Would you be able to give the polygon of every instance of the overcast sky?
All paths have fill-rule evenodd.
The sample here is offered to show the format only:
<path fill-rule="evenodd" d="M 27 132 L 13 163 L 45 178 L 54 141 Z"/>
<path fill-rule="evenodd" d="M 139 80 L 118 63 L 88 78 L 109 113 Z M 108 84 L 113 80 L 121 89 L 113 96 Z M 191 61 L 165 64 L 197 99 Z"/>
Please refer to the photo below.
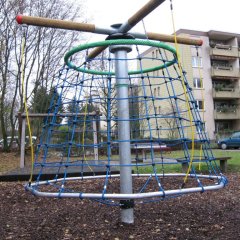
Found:
<path fill-rule="evenodd" d="M 240 0 L 226 0 L 228 1 L 220 0 L 172 0 L 175 20 L 175 26 L 176 30 L 182 28 L 194 30 L 207 31 L 212 30 L 225 31 L 233 33 L 240 33 Z M 125 22 L 130 17 L 145 4 L 149 1 L 147 0 L 88 0 L 84 3 L 86 4 L 87 17 L 92 18 L 91 22 L 100 27 L 108 27 L 112 24 Z M 166 0 L 166 1 L 146 17 L 144 21 L 147 32 L 155 32 L 159 33 L 172 34 L 173 30 L 170 7 L 170 0 Z M 143 32 L 143 24 L 139 23 L 133 31 Z M 94 39 L 103 40 L 105 36 L 98 35 L 92 38 Z"/>

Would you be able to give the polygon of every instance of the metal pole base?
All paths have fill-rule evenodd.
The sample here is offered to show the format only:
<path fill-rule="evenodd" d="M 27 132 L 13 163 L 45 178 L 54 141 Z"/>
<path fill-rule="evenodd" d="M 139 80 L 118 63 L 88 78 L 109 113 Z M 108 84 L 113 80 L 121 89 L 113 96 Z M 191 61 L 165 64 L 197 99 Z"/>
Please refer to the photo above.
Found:
<path fill-rule="evenodd" d="M 120 206 L 122 210 L 121 211 L 121 221 L 124 223 L 129 224 L 133 224 L 134 222 L 133 210 L 134 206 L 134 200 L 132 199 L 127 199 L 129 200 L 122 199 L 124 200 L 120 200 Z"/>
<path fill-rule="evenodd" d="M 129 209 L 122 209 L 121 212 L 121 222 L 124 223 L 129 224 L 133 224 L 134 222 L 133 208 Z"/>

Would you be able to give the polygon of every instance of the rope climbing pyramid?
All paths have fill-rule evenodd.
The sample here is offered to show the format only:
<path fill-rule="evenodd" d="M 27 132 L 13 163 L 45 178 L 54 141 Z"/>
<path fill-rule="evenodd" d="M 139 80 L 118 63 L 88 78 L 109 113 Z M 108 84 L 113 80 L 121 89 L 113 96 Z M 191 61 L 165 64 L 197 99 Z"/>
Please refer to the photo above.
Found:
<path fill-rule="evenodd" d="M 177 50 L 171 46 L 159 41 L 177 42 L 190 45 L 202 45 L 202 40 L 188 39 L 151 33 L 140 34 L 129 32 L 135 25 L 164 1 L 151 0 L 125 23 L 113 25 L 110 29 L 102 29 L 89 24 L 75 24 L 58 20 L 51 20 L 42 18 L 18 16 L 18 22 L 41 26 L 80 30 L 109 35 L 105 41 L 84 44 L 70 50 L 64 57 L 65 64 L 60 71 L 56 84 L 55 91 L 43 126 L 42 133 L 35 156 L 33 168 L 38 177 L 26 185 L 26 189 L 39 196 L 65 198 L 71 197 L 82 199 L 86 198 L 110 205 L 117 205 L 121 207 L 121 218 L 124 223 L 133 223 L 133 210 L 134 204 L 158 201 L 190 193 L 214 190 L 224 187 L 227 183 L 227 179 L 220 172 L 210 147 L 210 142 L 205 131 L 205 123 L 201 120 L 197 104 L 187 80 L 187 75 L 181 65 Z M 45 180 L 44 175 L 50 169 L 55 173 L 55 178 Z M 140 53 L 143 47 L 151 49 L 148 53 Z"/>
<path fill-rule="evenodd" d="M 41 139 L 37 151 L 34 166 L 40 172 L 36 181 L 26 188 L 38 195 L 60 197 L 74 197 L 98 199 L 102 202 L 117 199 L 140 199 L 140 202 L 156 199 L 160 200 L 169 196 L 176 196 L 186 193 L 216 189 L 223 187 L 226 183 L 225 177 L 221 175 L 209 145 L 209 141 L 204 130 L 204 124 L 201 120 L 196 102 L 193 97 L 184 72 L 182 81 L 174 49 L 166 44 L 140 40 L 120 39 L 94 43 L 85 45 L 75 48 L 64 57 L 67 65 L 60 71 L 55 93 L 50 105 L 48 114 L 43 127 Z M 109 46 L 105 54 L 98 58 L 87 61 L 80 67 L 76 67 L 69 59 L 80 52 L 88 59 L 87 50 L 91 47 L 101 46 L 102 45 Z M 111 173 L 113 169 L 123 171 L 131 171 L 125 185 L 133 184 L 131 193 L 118 193 L 115 185 L 121 175 Z M 112 68 L 113 61 L 116 65 L 137 60 L 138 68 L 127 72 L 126 76 L 119 78 Z M 152 46 L 160 54 L 155 58 L 141 56 L 137 48 L 142 45 Z M 130 52 L 131 46 L 135 48 L 138 56 L 129 58 L 121 56 L 117 58 L 111 52 L 117 51 L 119 47 Z M 50 168 L 56 168 L 56 175 L 54 179 L 46 181 L 40 180 L 44 170 Z M 86 190 L 86 183 L 80 188 L 83 181 L 94 180 L 98 181 L 101 187 L 98 191 Z M 168 173 L 170 165 L 186 165 L 185 172 L 181 173 Z M 199 162 L 207 172 L 207 176 L 197 172 L 197 167 Z M 202 145 L 202 153 L 192 148 L 192 143 Z M 176 190 L 168 186 L 168 179 L 174 178 Z M 73 168 L 79 175 L 74 177 L 67 177 Z M 102 64 L 108 71 L 95 70 Z M 150 68 L 144 68 L 153 60 L 155 65 Z M 142 150 L 150 152 L 143 159 Z M 59 173 L 63 173 L 63 177 L 58 178 Z M 139 178 L 143 185 L 139 188 Z M 103 173 L 95 176 L 94 172 Z M 58 120 L 64 116 L 65 120 Z M 125 162 L 120 161 L 123 157 Z M 123 90 L 125 95 L 121 96 Z M 166 138 L 168 142 L 166 149 Z M 92 184 L 87 184 L 91 188 Z M 177 152 L 178 156 L 174 157 Z"/>

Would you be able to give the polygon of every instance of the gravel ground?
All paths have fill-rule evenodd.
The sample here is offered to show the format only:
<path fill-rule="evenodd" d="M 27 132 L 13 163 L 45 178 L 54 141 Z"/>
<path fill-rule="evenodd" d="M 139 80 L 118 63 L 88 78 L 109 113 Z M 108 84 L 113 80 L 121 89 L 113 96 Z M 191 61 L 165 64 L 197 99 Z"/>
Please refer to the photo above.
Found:
<path fill-rule="evenodd" d="M 0 182 L 0 207 L 1 211 L 0 218 L 0 239 L 64 239 L 112 239 L 116 240 L 125 239 L 223 239 L 240 239 L 240 174 L 234 174 L 226 174 L 229 180 L 229 184 L 226 188 L 216 191 L 192 194 L 155 203 L 136 205 L 134 209 L 135 221 L 133 225 L 125 225 L 120 222 L 120 211 L 119 207 L 113 207 L 100 204 L 92 201 L 76 199 L 53 199 L 36 197 L 25 191 L 23 185 L 26 183 L 20 182 Z"/>

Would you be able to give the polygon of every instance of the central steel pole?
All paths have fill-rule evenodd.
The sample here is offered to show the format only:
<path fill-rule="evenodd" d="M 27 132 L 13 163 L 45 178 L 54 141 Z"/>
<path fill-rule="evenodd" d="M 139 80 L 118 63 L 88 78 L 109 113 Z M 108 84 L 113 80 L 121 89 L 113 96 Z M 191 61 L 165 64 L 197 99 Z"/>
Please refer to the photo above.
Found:
<path fill-rule="evenodd" d="M 132 194 L 132 176 L 131 159 L 130 136 L 130 129 L 129 106 L 128 95 L 129 83 L 128 72 L 127 53 L 131 51 L 131 47 L 127 46 L 111 46 L 110 50 L 115 56 L 115 66 L 116 80 L 117 100 L 118 130 L 119 147 L 120 167 L 120 192 L 124 194 Z M 134 222 L 133 209 L 133 200 L 128 199 L 120 201 L 121 207 L 121 222 L 130 224 Z"/>

